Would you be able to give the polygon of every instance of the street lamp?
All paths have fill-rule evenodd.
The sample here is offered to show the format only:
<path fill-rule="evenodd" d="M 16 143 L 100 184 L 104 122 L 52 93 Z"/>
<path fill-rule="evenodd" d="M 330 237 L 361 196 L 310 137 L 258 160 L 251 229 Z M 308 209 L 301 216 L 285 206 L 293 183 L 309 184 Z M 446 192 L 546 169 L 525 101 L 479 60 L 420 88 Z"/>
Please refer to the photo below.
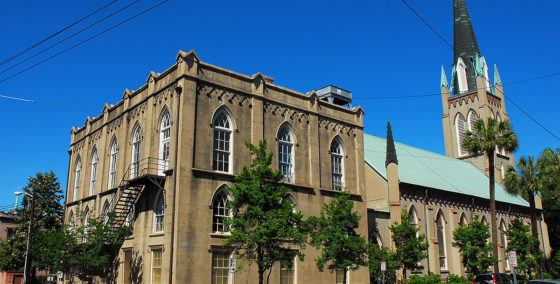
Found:
<path fill-rule="evenodd" d="M 34 215 L 35 199 L 35 193 L 33 190 L 31 194 L 22 191 L 18 191 L 14 193 L 17 196 L 23 194 L 31 198 L 31 207 L 29 223 L 28 230 L 27 243 L 26 254 L 24 270 L 24 284 L 28 284 L 27 278 L 28 276 L 28 266 L 30 265 L 31 261 L 31 256 L 30 254 L 31 244 L 32 224 Z"/>

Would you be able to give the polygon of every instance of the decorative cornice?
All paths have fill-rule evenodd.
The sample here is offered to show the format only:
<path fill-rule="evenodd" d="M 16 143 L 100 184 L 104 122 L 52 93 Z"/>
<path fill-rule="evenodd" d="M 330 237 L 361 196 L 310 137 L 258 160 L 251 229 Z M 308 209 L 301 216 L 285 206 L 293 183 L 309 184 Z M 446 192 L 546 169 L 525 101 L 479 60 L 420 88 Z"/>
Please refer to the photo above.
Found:
<path fill-rule="evenodd" d="M 475 102 L 474 101 L 476 97 L 478 100 L 478 96 L 476 92 L 474 93 L 468 94 L 449 98 L 448 103 L 448 107 L 451 108 L 451 106 L 456 107 L 458 103 L 461 106 L 463 103 L 468 104 L 470 99 L 471 102 Z"/>
<path fill-rule="evenodd" d="M 333 133 L 345 134 L 349 136 L 355 136 L 356 134 L 354 130 L 355 127 L 349 125 L 344 123 L 338 122 L 328 118 L 324 117 L 319 117 L 319 126 L 320 128 L 324 128 Z"/>
<path fill-rule="evenodd" d="M 290 120 L 297 123 L 304 123 L 309 124 L 309 115 L 306 113 L 296 109 L 292 108 L 274 102 L 268 101 L 264 101 L 264 111 L 273 115 L 280 115 L 286 119 L 284 120 Z"/>
<path fill-rule="evenodd" d="M 177 85 L 178 84 L 174 84 L 169 86 L 155 95 L 154 96 L 153 105 L 156 106 L 156 105 L 164 103 L 164 104 L 171 98 L 172 98 L 175 92 Z"/>
<path fill-rule="evenodd" d="M 119 117 L 109 123 L 106 129 L 106 133 L 108 134 L 113 132 L 120 128 L 120 127 L 122 123 L 122 116 L 119 116 Z"/>
<path fill-rule="evenodd" d="M 250 103 L 247 95 L 243 93 L 219 87 L 214 85 L 204 84 L 199 84 L 197 87 L 197 95 L 205 95 L 209 98 L 214 98 L 221 102 L 226 102 L 232 103 L 237 102 L 242 107 L 246 102 L 251 108 L 252 106 Z"/>
<path fill-rule="evenodd" d="M 143 114 L 146 109 L 147 103 L 148 102 L 144 101 L 143 102 L 137 105 L 132 109 L 128 112 L 128 120 L 131 120 L 136 118 Z"/>

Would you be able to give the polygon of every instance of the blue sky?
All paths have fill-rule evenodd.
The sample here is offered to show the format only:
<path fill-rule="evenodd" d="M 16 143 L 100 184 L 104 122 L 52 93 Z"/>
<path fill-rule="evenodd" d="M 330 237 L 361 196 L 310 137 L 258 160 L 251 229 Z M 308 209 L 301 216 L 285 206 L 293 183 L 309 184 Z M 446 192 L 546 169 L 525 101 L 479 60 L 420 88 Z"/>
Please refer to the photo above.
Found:
<path fill-rule="evenodd" d="M 13 203 L 15 191 L 37 172 L 54 170 L 65 189 L 68 169 L 68 154 L 71 126 L 83 126 L 87 116 L 98 116 L 105 103 L 113 104 L 119 101 L 125 88 L 136 89 L 144 84 L 150 71 L 160 72 L 172 65 L 179 50 L 195 50 L 202 61 L 248 75 L 258 72 L 274 77 L 276 84 L 304 93 L 331 84 L 350 90 L 354 97 L 353 105 L 361 105 L 365 111 L 365 132 L 385 137 L 387 120 L 391 122 L 395 141 L 444 154 L 441 98 L 437 96 L 402 99 L 378 99 L 382 97 L 439 94 L 440 70 L 443 64 L 449 79 L 453 57 L 452 50 L 431 31 L 400 1 L 286 1 L 278 2 L 256 1 L 171 1 L 66 53 L 0 84 L 0 95 L 24 98 L 49 104 L 36 104 L 0 98 L 0 173 L 3 183 L 0 187 L 0 206 Z M 560 76 L 508 85 L 508 83 L 560 72 L 560 40 L 558 36 L 560 1 L 544 0 L 535 2 L 515 0 L 471 1 L 467 3 L 481 52 L 490 66 L 498 65 L 506 94 L 553 133 L 559 136 Z M 7 1 L 0 10 L 0 62 L 111 1 L 22 1 Z M 531 121 L 507 101 L 506 109 L 521 142 L 515 158 L 525 155 L 538 155 L 546 147 L 560 147 L 560 142 Z M 449 42 L 453 41 L 452 0 L 408 0 L 410 4 Z M 124 11 L 26 63 L 0 75 L 0 80 L 101 31 L 155 4 L 158 0 L 142 0 Z M 51 44 L 133 1 L 119 0 L 104 12 L 55 38 Z M 0 66 L 0 71 L 19 60 Z"/>

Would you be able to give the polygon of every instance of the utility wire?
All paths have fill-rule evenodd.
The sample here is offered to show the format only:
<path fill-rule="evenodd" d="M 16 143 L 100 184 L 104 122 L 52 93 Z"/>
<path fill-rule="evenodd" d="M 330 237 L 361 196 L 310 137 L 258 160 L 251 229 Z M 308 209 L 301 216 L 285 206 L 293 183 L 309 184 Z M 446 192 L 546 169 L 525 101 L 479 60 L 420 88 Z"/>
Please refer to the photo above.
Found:
<path fill-rule="evenodd" d="M 555 138 L 560 141 L 560 137 L 554 134 L 535 119 L 524 110 L 516 103 L 512 99 L 507 96 L 501 91 L 499 92 L 514 105 L 518 109 L 525 115 L 548 133 Z M 445 43 L 449 46 L 455 51 L 454 47 L 446 40 L 429 24 L 404 0 L 401 0 L 416 16 L 420 18 L 425 25 L 431 30 Z M 560 74 L 560 73 L 555 73 L 543 76 L 537 77 L 538 79 L 555 76 Z M 491 85 L 492 85 L 489 79 L 482 74 L 478 74 L 483 78 Z M 529 81 L 535 79 L 536 78 L 525 80 L 514 82 L 516 83 L 520 83 L 525 81 Z"/>
<path fill-rule="evenodd" d="M 0 80 L 0 84 L 27 71 L 58 56 L 69 51 L 74 48 L 79 46 L 117 27 L 131 20 L 152 10 L 171 0 L 165 0 L 153 6 L 115 25 L 111 26 L 111 27 L 84 40 L 74 45 L 43 60 L 37 63 L 10 76 Z"/>
<path fill-rule="evenodd" d="M 93 15 L 106 8 L 117 2 L 119 0 L 115 0 L 98 9 L 87 15 L 79 20 L 64 28 L 51 35 L 44 39 L 43 39 L 29 47 L 10 57 L 0 62 L 0 66 L 1 66 L 7 63 L 23 54 L 37 46 L 43 43 L 61 33 L 75 25 L 79 23 Z"/>
<path fill-rule="evenodd" d="M 20 65 L 41 54 L 49 50 L 54 47 L 55 47 L 69 39 L 81 33 L 113 16 L 114 15 L 119 13 L 133 5 L 139 2 L 141 0 L 135 0 L 137 1 L 131 3 L 120 9 L 93 23 L 89 25 L 77 32 L 69 36 L 46 48 L 45 48 L 29 57 L 4 70 L 0 72 L 0 74 L 2 74 Z"/>

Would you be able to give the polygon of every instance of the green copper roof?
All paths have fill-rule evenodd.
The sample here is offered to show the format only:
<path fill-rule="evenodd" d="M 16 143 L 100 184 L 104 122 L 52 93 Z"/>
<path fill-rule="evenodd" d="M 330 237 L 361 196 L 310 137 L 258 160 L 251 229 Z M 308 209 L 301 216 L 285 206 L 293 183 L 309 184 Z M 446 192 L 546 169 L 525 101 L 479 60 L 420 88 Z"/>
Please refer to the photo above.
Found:
<path fill-rule="evenodd" d="M 441 71 L 441 85 L 439 86 L 448 87 L 448 83 L 444 69 L 443 65 L 442 64 Z"/>
<path fill-rule="evenodd" d="M 495 85 L 499 85 L 502 86 L 501 78 L 499 74 L 498 69 L 495 63 L 494 65 L 494 83 Z"/>
<path fill-rule="evenodd" d="M 487 199 L 489 198 L 488 185 L 488 177 L 479 169 L 468 162 L 452 158 L 410 146 L 401 143 L 395 142 L 397 156 L 399 160 L 398 170 L 400 182 L 478 197 Z M 386 139 L 364 133 L 364 144 L 365 162 L 386 179 L 387 177 L 385 164 L 386 152 Z M 520 197 L 508 194 L 500 183 L 496 183 L 496 200 L 499 201 L 528 207 L 528 203 Z"/>

